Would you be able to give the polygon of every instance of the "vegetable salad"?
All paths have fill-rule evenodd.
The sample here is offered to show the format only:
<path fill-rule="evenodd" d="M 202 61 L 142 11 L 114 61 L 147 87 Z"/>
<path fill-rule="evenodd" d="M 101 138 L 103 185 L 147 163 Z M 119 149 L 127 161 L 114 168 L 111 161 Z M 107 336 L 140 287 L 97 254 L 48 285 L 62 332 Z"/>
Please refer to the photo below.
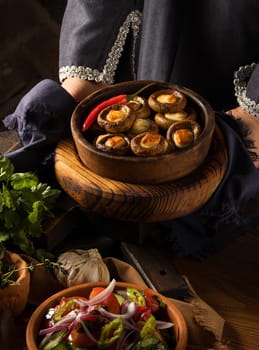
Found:
<path fill-rule="evenodd" d="M 168 318 L 166 306 L 160 298 L 153 293 L 151 289 L 147 288 L 143 291 L 131 287 L 115 289 L 116 281 L 113 279 L 106 288 L 102 287 L 96 287 L 92 289 L 88 298 L 79 296 L 71 297 L 64 297 L 60 300 L 59 304 L 49 310 L 44 319 L 39 335 L 41 340 L 39 347 L 40 350 L 77 350 L 81 349 L 136 350 L 148 349 L 157 350 L 170 350 L 175 348 L 175 342 L 173 329 L 174 325 Z"/>

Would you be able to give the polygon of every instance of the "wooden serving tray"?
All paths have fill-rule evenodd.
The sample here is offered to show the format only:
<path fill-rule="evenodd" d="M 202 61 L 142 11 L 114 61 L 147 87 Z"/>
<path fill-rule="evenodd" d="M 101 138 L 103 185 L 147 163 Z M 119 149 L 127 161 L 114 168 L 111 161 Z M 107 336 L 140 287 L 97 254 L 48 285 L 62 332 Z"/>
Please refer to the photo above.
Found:
<path fill-rule="evenodd" d="M 204 163 L 191 174 L 183 178 L 170 183 L 166 183 L 155 185 L 142 185 L 126 183 L 102 177 L 89 170 L 81 161 L 75 148 L 72 138 L 62 140 L 57 146 L 55 152 L 55 171 L 57 180 L 64 191 L 81 206 L 101 215 L 115 219 L 120 220 L 140 222 L 154 222 L 170 220 L 188 215 L 194 212 L 200 208 L 209 200 L 224 177 L 228 162 L 228 154 L 224 138 L 222 133 L 218 126 L 216 126 L 208 155 Z"/>

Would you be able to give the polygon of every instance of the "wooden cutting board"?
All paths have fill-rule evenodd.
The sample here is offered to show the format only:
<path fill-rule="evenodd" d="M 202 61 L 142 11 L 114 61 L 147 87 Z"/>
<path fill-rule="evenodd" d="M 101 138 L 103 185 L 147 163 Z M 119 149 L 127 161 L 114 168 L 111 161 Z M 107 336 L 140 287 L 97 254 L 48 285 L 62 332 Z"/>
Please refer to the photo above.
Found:
<path fill-rule="evenodd" d="M 142 185 L 126 183 L 102 177 L 92 172 L 81 162 L 73 142 L 72 138 L 62 140 L 57 146 L 55 152 L 55 171 L 57 180 L 64 191 L 83 207 L 101 215 L 115 219 L 128 221 L 143 222 L 155 222 L 173 219 L 188 215 L 194 212 L 203 206 L 211 197 L 222 180 L 226 170 L 228 162 L 228 154 L 224 138 L 222 133 L 218 126 L 216 126 L 210 149 L 207 157 L 204 163 L 191 174 L 174 182 L 155 185 Z"/>

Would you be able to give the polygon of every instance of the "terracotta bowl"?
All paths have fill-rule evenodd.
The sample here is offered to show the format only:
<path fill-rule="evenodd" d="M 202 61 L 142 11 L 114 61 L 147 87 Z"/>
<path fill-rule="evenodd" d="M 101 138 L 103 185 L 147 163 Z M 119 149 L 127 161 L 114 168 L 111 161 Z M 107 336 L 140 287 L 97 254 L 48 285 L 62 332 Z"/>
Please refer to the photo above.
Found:
<path fill-rule="evenodd" d="M 88 283 L 75 286 L 65 289 L 53 295 L 46 300 L 41 304 L 38 307 L 34 312 L 29 320 L 26 331 L 26 340 L 27 350 L 38 350 L 38 341 L 39 343 L 38 333 L 41 328 L 44 316 L 47 312 L 49 308 L 54 307 L 60 300 L 64 296 L 88 296 L 93 287 L 100 286 L 106 286 L 107 284 L 100 282 L 93 283 Z M 187 345 L 188 337 L 187 328 L 185 320 L 182 314 L 172 301 L 163 296 L 156 292 L 152 292 L 157 295 L 158 295 L 167 306 L 168 314 L 170 320 L 174 323 L 174 327 L 172 329 L 173 334 L 176 340 L 176 346 L 173 350 L 182 350 L 186 349 Z M 115 289 L 117 288 L 134 287 L 140 290 L 144 290 L 145 288 L 141 286 L 135 284 L 131 284 L 123 282 L 117 282 Z"/>
<path fill-rule="evenodd" d="M 201 135 L 190 148 L 181 150 L 160 156 L 139 157 L 135 156 L 115 156 L 98 150 L 91 143 L 87 133 L 82 132 L 82 126 L 85 119 L 89 112 L 99 103 L 109 98 L 119 94 L 132 94 L 152 81 L 145 81 L 141 80 L 121 83 L 100 90 L 90 95 L 82 101 L 75 109 L 71 119 L 71 130 L 73 139 L 79 156 L 82 162 L 88 169 L 101 176 L 128 183 L 145 184 L 157 184 L 166 182 L 170 182 L 183 177 L 191 173 L 202 164 L 208 154 L 215 125 L 215 118 L 213 110 L 210 106 L 201 96 L 187 88 L 163 82 L 157 82 L 153 81 L 154 85 L 145 90 L 141 95 L 147 97 L 152 93 L 159 90 L 170 88 L 176 88 L 186 95 L 188 105 L 193 107 L 197 112 L 198 116 L 198 120 L 202 128 Z"/>
<path fill-rule="evenodd" d="M 10 251 L 6 251 L 5 259 L 7 263 L 11 265 L 15 265 L 17 269 L 21 269 L 18 273 L 16 283 L 11 284 L 6 287 L 2 289 L 0 287 L 0 298 L 1 302 L 0 307 L 0 311 L 5 309 L 10 310 L 14 317 L 18 317 L 22 312 L 25 308 L 27 303 L 30 289 L 30 273 L 27 268 L 27 263 L 20 255 Z"/>

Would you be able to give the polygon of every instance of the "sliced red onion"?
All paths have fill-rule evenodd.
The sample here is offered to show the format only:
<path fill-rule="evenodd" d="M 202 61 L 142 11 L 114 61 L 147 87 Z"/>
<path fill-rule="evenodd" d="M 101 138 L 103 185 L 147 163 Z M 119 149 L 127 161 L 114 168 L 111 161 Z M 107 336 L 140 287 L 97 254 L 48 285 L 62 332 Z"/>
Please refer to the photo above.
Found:
<path fill-rule="evenodd" d="M 124 332 L 123 332 L 122 336 L 119 338 L 116 344 L 116 350 L 126 349 L 125 346 L 125 344 L 128 339 L 131 335 L 135 333 L 135 331 L 131 330 L 133 331 L 126 332 L 128 333 Z M 127 345 L 127 348 L 131 349 L 133 345 L 133 342 L 132 344 Z M 128 346 L 130 345 L 130 347 Z"/>
<path fill-rule="evenodd" d="M 131 330 L 133 330 L 136 331 L 140 329 L 137 327 L 135 322 L 129 322 L 132 320 L 125 320 L 125 323 L 124 324 L 126 329 Z"/>
<path fill-rule="evenodd" d="M 56 332 L 62 329 L 63 329 L 67 328 L 70 323 L 73 322 L 77 315 L 77 311 L 76 313 L 74 309 L 64 316 L 52 326 L 45 329 L 41 329 L 39 332 L 39 335 L 42 335 Z"/>
<path fill-rule="evenodd" d="M 96 304 L 101 304 L 102 302 L 103 301 L 109 297 L 109 296 L 113 291 L 115 287 L 116 281 L 117 280 L 113 279 L 112 280 L 104 290 L 91 299 L 87 300 L 81 300 L 79 301 L 80 307 L 98 305 Z"/>
<path fill-rule="evenodd" d="M 157 320 L 156 321 L 156 328 L 159 329 L 167 329 L 173 327 L 174 327 L 174 323 L 170 322 L 163 321 Z"/>
<path fill-rule="evenodd" d="M 136 305 L 134 302 L 130 302 L 127 309 L 125 313 L 121 314 L 115 314 L 108 311 L 102 307 L 98 307 L 100 308 L 98 309 L 102 316 L 103 315 L 109 317 L 110 319 L 114 319 L 119 317 L 125 319 L 129 319 L 133 317 L 136 311 Z"/>
<path fill-rule="evenodd" d="M 79 322 L 80 324 L 81 314 L 80 312 L 69 325 L 68 325 L 66 334 L 64 335 L 63 339 L 66 340 L 69 336 L 73 330 L 78 324 Z"/>
<path fill-rule="evenodd" d="M 126 299 L 128 296 L 127 291 L 123 289 L 118 289 L 117 288 L 116 293 L 120 295 Z"/>
<path fill-rule="evenodd" d="M 84 322 L 81 322 L 81 325 L 83 328 L 88 337 L 94 342 L 97 343 L 97 341 L 93 336 L 92 334 L 86 326 Z"/>
<path fill-rule="evenodd" d="M 69 324 L 70 323 L 66 324 L 64 323 L 60 325 L 56 325 L 52 327 L 45 329 L 43 329 L 39 331 L 39 335 L 45 335 L 54 333 L 59 331 L 62 330 L 66 329 Z"/>
<path fill-rule="evenodd" d="M 121 313 L 126 313 L 127 311 L 128 306 L 131 301 L 127 300 L 124 300 L 122 304 L 121 305 L 120 310 L 121 308 Z"/>

